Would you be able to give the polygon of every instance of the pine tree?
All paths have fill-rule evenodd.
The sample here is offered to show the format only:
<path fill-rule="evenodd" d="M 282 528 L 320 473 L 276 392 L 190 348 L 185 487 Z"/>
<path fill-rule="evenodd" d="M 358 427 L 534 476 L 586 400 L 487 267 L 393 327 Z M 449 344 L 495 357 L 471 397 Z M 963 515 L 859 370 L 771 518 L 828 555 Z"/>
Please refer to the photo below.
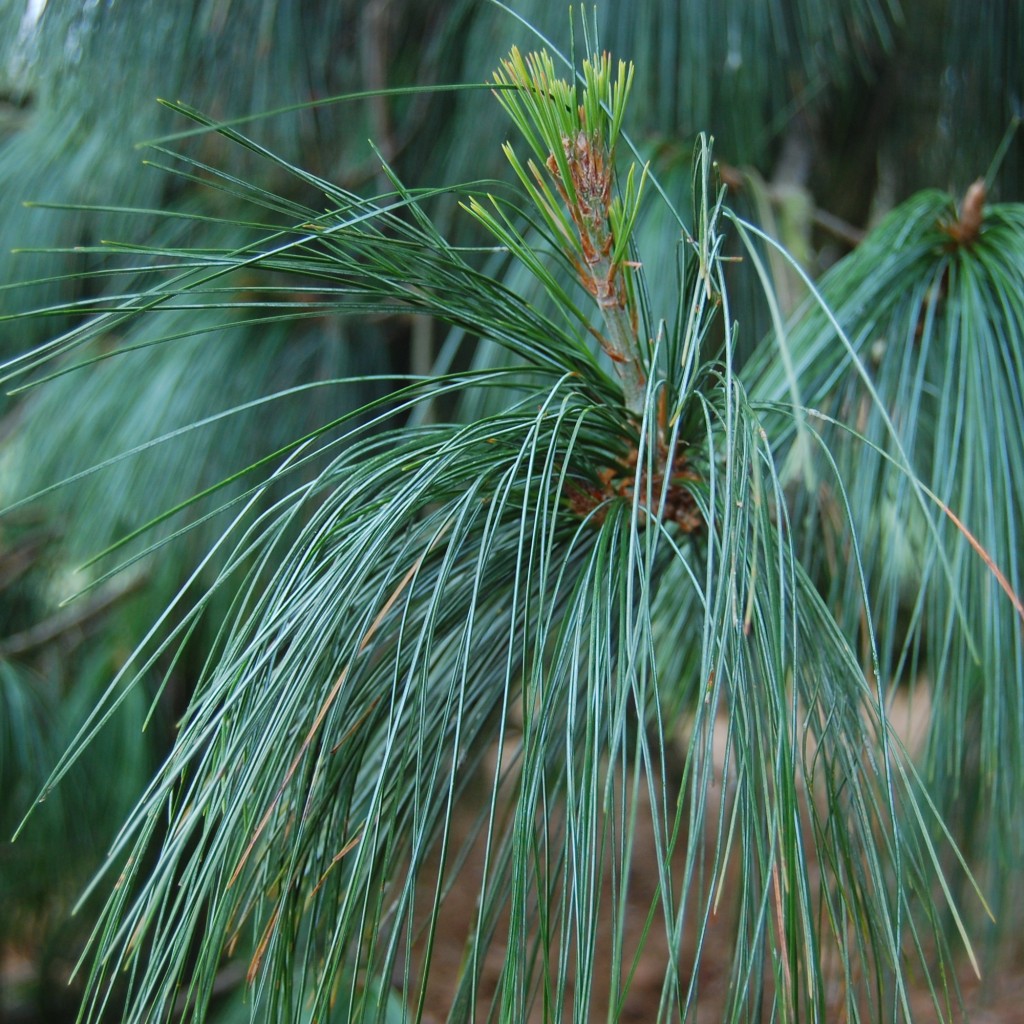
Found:
<path fill-rule="evenodd" d="M 79 998 L 85 1020 L 300 1020 L 627 1019 L 631 1007 L 669 1021 L 709 1011 L 727 1020 L 956 1019 L 962 971 L 996 962 L 977 939 L 1006 936 L 1024 854 L 1024 612 L 1016 509 L 1023 505 L 1021 140 L 1012 131 L 1022 92 L 1019 15 L 1009 6 L 936 2 L 927 26 L 887 2 L 601 5 L 565 21 L 540 4 L 456 4 L 437 14 L 400 4 L 221 4 L 0 4 L 7 139 L 0 137 L 3 255 L 7 400 L 1 566 L 7 635 L 0 643 L 2 821 L 11 833 L 42 791 L 0 870 L 7 937 L 37 944 L 106 853 L 79 916 L 91 938 L 60 928 L 53 977 L 87 951 L 70 997 L 36 996 L 48 1020 Z M 935 101 L 909 87 L 896 110 L 884 98 L 929 63 L 947 69 Z M 889 718 L 906 703 L 926 727 L 919 742 L 898 733 Z M 104 89 L 113 65 L 127 69 L 124 89 Z M 456 945 L 462 960 L 445 979 L 444 952 Z"/>

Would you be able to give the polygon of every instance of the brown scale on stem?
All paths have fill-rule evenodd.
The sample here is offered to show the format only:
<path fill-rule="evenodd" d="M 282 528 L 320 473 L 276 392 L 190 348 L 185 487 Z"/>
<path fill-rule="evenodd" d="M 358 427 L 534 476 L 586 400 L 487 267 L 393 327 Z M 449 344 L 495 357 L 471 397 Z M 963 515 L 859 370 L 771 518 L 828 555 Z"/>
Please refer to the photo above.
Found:
<path fill-rule="evenodd" d="M 672 455 L 664 441 L 667 414 L 664 390 L 660 397 L 658 414 L 659 438 L 654 455 L 655 472 L 646 467 L 638 474 L 639 451 L 635 444 L 631 445 L 626 457 L 618 463 L 599 472 L 595 484 L 572 482 L 567 499 L 570 509 L 581 518 L 591 517 L 596 526 L 606 519 L 608 500 L 617 498 L 631 501 L 638 492 L 642 504 L 649 502 L 653 508 L 661 507 L 662 522 L 673 522 L 685 533 L 691 533 L 701 528 L 705 522 L 692 491 L 692 485 L 703 479 L 690 465 L 686 453 L 677 448 Z M 645 525 L 649 508 L 640 508 L 639 525 Z"/>
<path fill-rule="evenodd" d="M 642 403 L 645 376 L 636 345 L 637 324 L 635 314 L 630 308 L 626 283 L 621 272 L 621 262 L 613 259 L 615 239 L 610 216 L 613 176 L 612 160 L 599 133 L 581 129 L 575 135 L 562 137 L 562 164 L 553 152 L 547 157 L 546 166 L 576 230 L 579 240 L 578 255 L 570 249 L 567 253 L 582 285 L 595 300 L 605 319 L 605 332 L 591 329 L 602 348 L 612 361 L 623 384 L 627 406 L 635 412 Z M 564 182 L 562 167 L 566 168 L 569 180 Z M 581 108 L 578 114 L 582 124 L 585 112 Z"/>
<path fill-rule="evenodd" d="M 955 221 L 938 221 L 938 228 L 952 239 L 945 247 L 949 250 L 971 246 L 979 238 L 984 219 L 984 206 L 987 196 L 985 180 L 979 177 L 968 188 L 960 207 L 959 218 Z M 947 265 L 937 285 L 929 291 L 915 327 L 914 339 L 917 343 L 923 336 L 930 309 L 934 306 L 938 312 L 943 308 L 948 292 L 950 271 Z"/>
<path fill-rule="evenodd" d="M 557 159 L 553 153 L 548 157 L 547 166 L 579 236 L 583 258 L 573 261 L 581 282 L 603 310 L 610 308 L 626 309 L 627 295 L 616 265 L 611 259 L 614 241 L 608 214 L 611 200 L 612 170 L 600 138 L 596 133 L 589 137 L 582 129 L 575 138 L 563 137 L 563 151 L 571 180 L 572 196 L 563 181 Z"/>
<path fill-rule="evenodd" d="M 659 444 L 655 471 L 651 472 L 646 466 L 638 475 L 637 468 L 639 458 L 637 449 L 633 446 L 621 464 L 601 470 L 594 485 L 575 481 L 570 485 L 567 500 L 570 510 L 580 518 L 590 517 L 594 525 L 600 525 L 607 516 L 607 501 L 617 498 L 632 501 L 638 490 L 642 507 L 639 514 L 640 524 L 645 525 L 648 509 L 644 507 L 649 493 L 654 508 L 664 502 L 660 518 L 664 522 L 673 522 L 685 533 L 695 532 L 705 523 L 689 485 L 701 479 L 689 465 L 685 456 L 678 455 L 668 468 L 668 453 Z"/>
<path fill-rule="evenodd" d="M 988 194 L 984 178 L 979 178 L 969 186 L 962 202 L 958 219 L 954 222 L 939 223 L 939 227 L 950 236 L 956 246 L 969 246 L 976 241 L 979 236 L 983 222 L 984 206 Z"/>

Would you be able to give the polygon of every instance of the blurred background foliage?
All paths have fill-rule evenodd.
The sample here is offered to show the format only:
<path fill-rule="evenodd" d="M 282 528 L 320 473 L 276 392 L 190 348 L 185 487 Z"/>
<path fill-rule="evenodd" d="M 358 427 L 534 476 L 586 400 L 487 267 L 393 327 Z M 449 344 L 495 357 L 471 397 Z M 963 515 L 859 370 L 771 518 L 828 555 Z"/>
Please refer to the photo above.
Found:
<path fill-rule="evenodd" d="M 954 222 L 969 184 L 989 172 L 988 201 L 1024 201 L 1024 136 L 1006 134 L 1024 106 L 1024 12 L 1011 0 L 603 0 L 596 6 L 604 44 L 638 67 L 628 131 L 678 208 L 687 208 L 695 133 L 710 131 L 731 205 L 782 243 L 823 287 L 861 354 L 874 359 L 883 400 L 920 411 L 906 446 L 942 500 L 959 509 L 1020 593 L 1022 544 L 1012 512 L 1022 501 L 1021 388 L 1020 307 L 1019 222 L 973 260 L 964 247 L 945 255 L 938 221 Z M 359 320 L 337 318 L 293 277 L 280 280 L 281 303 L 305 304 L 302 320 L 263 308 L 234 278 L 229 294 L 211 291 L 209 308 L 170 310 L 96 343 L 95 358 L 115 347 L 139 350 L 0 400 L 0 504 L 11 505 L 63 478 L 82 477 L 0 518 L 0 1018 L 58 1020 L 76 1001 L 63 983 L 91 924 L 90 903 L 69 923 L 68 912 L 168 743 L 199 665 L 167 657 L 152 664 L 149 694 L 133 690 L 15 845 L 7 842 L 54 764 L 127 654 L 189 577 L 213 536 L 200 527 L 176 538 L 183 513 L 97 564 L 81 566 L 120 538 L 319 424 L 387 391 L 388 378 L 469 359 L 462 338 L 405 313 Z M 135 0 L 0 0 L 0 354 L 6 359 L 60 333 L 114 294 L 146 286 L 145 270 L 86 250 L 108 240 L 175 247 L 243 244 L 248 209 L 246 180 L 301 203 L 311 198 L 307 184 L 214 134 L 187 135 L 153 150 L 135 144 L 189 128 L 156 99 L 181 100 L 217 120 L 244 118 L 246 135 L 289 160 L 353 192 L 386 189 L 376 148 L 410 187 L 506 177 L 500 145 L 509 132 L 486 89 L 430 90 L 431 86 L 485 82 L 499 54 L 534 41 L 525 21 L 567 51 L 564 9 L 543 0 L 425 4 L 402 0 Z M 972 819 L 980 853 L 994 821 L 1001 835 L 992 872 L 1005 879 L 1021 852 L 1022 655 L 1019 623 L 980 562 L 966 554 L 968 589 L 923 607 L 924 580 L 941 574 L 893 477 L 851 444 L 845 456 L 874 482 L 857 493 L 857 520 L 905 536 L 906 558 L 869 569 L 878 597 L 884 658 L 911 678 L 939 667 L 937 701 L 951 701 L 928 755 L 945 803 Z M 794 346 L 808 361 L 805 400 L 842 419 L 859 398 L 826 327 L 813 319 L 793 329 Z M 948 367 L 963 365 L 959 326 L 970 301 L 989 311 L 980 337 L 1001 339 L 998 402 L 982 378 L 960 406 Z M 731 312 L 741 325 L 740 349 L 752 353 L 774 324 L 738 271 Z M 819 566 L 823 587 L 853 638 L 864 628 L 840 558 Z M 754 393 L 766 403 L 786 401 L 789 384 L 769 342 L 750 362 Z M 948 446 L 981 445 L 986 401 L 1006 440 L 975 464 L 969 486 Z M 796 313 L 804 292 L 796 268 L 760 247 L 783 313 Z M 679 235 L 654 203 L 636 238 L 641 252 L 656 253 Z M 996 625 L 976 632 L 977 658 L 955 637 L 957 600 Z M 436 216 L 452 238 L 477 238 L 455 203 L 440 204 Z M 807 490 L 794 503 L 820 537 L 823 504 Z M 895 340 L 919 328 L 917 347 L 941 354 L 908 364 Z M 172 176 L 149 164 L 178 166 L 174 152 L 184 152 L 210 170 Z M 246 489 L 244 476 L 197 506 L 200 514 Z M 347 93 L 413 87 L 409 92 L 308 105 Z M 651 282 L 675 271 L 672 253 L 647 263 Z M 860 243 L 891 209 L 916 202 L 885 222 L 873 246 Z M 986 468 L 996 463 L 996 498 L 986 512 Z M 330 383 L 355 375 L 381 377 L 353 389 Z M 917 247 L 908 261 L 887 263 L 909 239 Z M 15 319 L 27 308 L 52 308 L 53 317 Z M 282 393 L 272 406 L 244 407 L 266 393 Z M 857 428 L 884 447 L 878 422 Z M 975 270 L 981 293 L 956 290 Z M 127 572 L 103 578 L 120 559 L 132 562 Z M 793 448 L 794 481 L 807 453 Z M 153 344 L 188 332 L 187 343 Z"/>

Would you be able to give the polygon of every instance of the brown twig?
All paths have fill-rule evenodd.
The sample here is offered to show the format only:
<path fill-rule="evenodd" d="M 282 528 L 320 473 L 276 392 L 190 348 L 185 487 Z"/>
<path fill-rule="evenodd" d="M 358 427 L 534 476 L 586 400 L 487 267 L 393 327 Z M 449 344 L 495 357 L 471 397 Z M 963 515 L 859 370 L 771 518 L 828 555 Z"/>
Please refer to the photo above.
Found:
<path fill-rule="evenodd" d="M 0 642 L 0 657 L 20 656 L 46 645 L 72 632 L 82 630 L 93 620 L 98 618 L 110 608 L 143 586 L 149 577 L 145 573 L 140 573 L 126 579 L 119 579 L 99 590 L 89 599 L 61 611 L 44 621 L 29 629 L 13 635 Z"/>

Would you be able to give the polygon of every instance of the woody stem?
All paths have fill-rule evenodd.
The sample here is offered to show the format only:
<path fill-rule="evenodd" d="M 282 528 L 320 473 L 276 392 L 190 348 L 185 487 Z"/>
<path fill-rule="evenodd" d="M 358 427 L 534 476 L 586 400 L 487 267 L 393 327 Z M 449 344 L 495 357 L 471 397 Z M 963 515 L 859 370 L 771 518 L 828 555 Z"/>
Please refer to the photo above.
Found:
<path fill-rule="evenodd" d="M 623 387 L 624 401 L 628 410 L 639 415 L 644 408 L 646 389 L 646 377 L 635 328 L 629 310 L 617 302 L 617 298 L 614 294 L 606 301 L 597 300 L 604 317 L 606 350 L 611 358 L 616 373 Z"/>

